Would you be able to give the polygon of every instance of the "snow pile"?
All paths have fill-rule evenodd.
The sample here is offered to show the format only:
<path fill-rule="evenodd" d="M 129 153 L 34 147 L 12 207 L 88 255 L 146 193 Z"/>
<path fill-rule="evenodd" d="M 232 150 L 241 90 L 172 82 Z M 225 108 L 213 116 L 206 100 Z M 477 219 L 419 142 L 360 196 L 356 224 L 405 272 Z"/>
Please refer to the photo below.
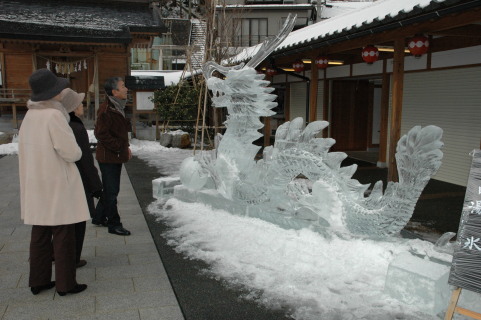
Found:
<path fill-rule="evenodd" d="M 203 204 L 182 202 L 176 199 L 170 199 L 164 204 L 156 201 L 150 205 L 149 210 L 173 228 L 163 235 L 176 250 L 190 258 L 205 261 L 211 266 L 208 272 L 214 277 L 221 278 L 234 287 L 239 286 L 248 291 L 244 298 L 253 299 L 271 308 L 288 308 L 290 315 L 295 319 L 318 319 L 329 320 L 368 319 L 372 320 L 403 319 L 435 319 L 382 293 L 389 263 L 400 253 L 412 250 L 423 253 L 432 253 L 432 244 L 419 240 L 394 239 L 390 241 L 377 241 L 361 239 L 343 239 L 335 236 L 329 239 L 309 230 L 286 230 L 264 221 L 252 218 L 236 216 L 221 210 L 215 210 Z"/>
<path fill-rule="evenodd" d="M 166 176 L 173 175 L 179 176 L 179 169 L 180 165 L 184 159 L 193 155 L 193 150 L 180 149 L 176 148 L 169 148 L 161 146 L 158 141 L 152 141 L 133 139 L 130 142 L 130 148 L 133 154 L 134 155 L 139 157 L 146 161 L 149 165 L 157 168 L 159 172 Z"/>
<path fill-rule="evenodd" d="M 18 154 L 18 143 L 16 142 L 11 142 L 13 143 L 1 144 L 0 145 L 0 155 L 14 155 Z"/>

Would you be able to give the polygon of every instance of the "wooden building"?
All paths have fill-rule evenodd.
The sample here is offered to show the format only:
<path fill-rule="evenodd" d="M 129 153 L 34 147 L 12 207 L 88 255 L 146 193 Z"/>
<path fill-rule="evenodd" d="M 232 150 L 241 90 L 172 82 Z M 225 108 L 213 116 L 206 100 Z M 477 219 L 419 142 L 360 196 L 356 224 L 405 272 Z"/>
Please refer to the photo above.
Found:
<path fill-rule="evenodd" d="M 259 67 L 266 69 L 277 69 L 277 75 L 269 76 L 279 93 L 286 92 L 282 97 L 284 101 L 284 121 L 300 116 L 309 121 L 327 120 L 331 125 L 323 134 L 337 140 L 334 150 L 379 150 L 378 165 L 389 168 L 389 180 L 396 180 L 395 146 L 400 137 L 415 125 L 437 125 L 444 130 L 443 139 L 445 143 L 443 164 L 435 179 L 460 185 L 466 185 L 471 162 L 470 151 L 481 146 L 481 0 L 386 0 L 376 2 L 368 7 L 337 16 L 293 32 L 286 39 Z M 417 56 L 409 51 L 409 44 L 418 36 L 426 37 L 419 46 L 428 46 L 423 54 Z M 364 49 L 370 45 L 376 47 L 379 54 L 377 60 L 366 63 L 361 56 Z M 267 135 L 274 132 L 278 121 L 266 121 Z M 293 61 L 304 61 L 304 70 L 292 70 Z M 330 64 L 316 63 L 317 58 L 326 58 Z"/>
<path fill-rule="evenodd" d="M 28 78 L 32 71 L 41 68 L 49 68 L 57 74 L 70 80 L 71 88 L 80 92 L 87 92 L 87 104 L 98 106 L 103 100 L 103 82 L 108 78 L 114 76 L 124 77 L 130 75 L 130 49 L 138 47 L 150 47 L 153 37 L 161 35 L 166 29 L 161 20 L 158 7 L 149 0 L 92 1 L 86 0 L 65 1 L 61 0 L 1 0 L 0 5 L 0 97 L 3 108 L 13 106 L 13 112 L 20 105 L 24 105 L 30 94 L 28 82 Z"/>

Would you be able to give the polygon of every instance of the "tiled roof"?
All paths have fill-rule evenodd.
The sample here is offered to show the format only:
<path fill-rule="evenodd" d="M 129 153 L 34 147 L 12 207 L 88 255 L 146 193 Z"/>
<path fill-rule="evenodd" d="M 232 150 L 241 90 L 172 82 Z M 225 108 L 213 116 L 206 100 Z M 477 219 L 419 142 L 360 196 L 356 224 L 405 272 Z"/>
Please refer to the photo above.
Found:
<path fill-rule="evenodd" d="M 73 41 L 87 41 L 126 42 L 130 40 L 130 31 L 161 31 L 160 27 L 156 22 L 147 3 L 135 3 L 112 1 L 92 1 L 86 0 L 82 1 L 44 0 L 0 0 L 0 37 L 31 39 L 53 40 L 59 37 L 66 37 Z"/>
<path fill-rule="evenodd" d="M 450 3 L 461 2 L 454 0 L 380 0 L 364 8 L 338 15 L 326 20 L 292 32 L 276 50 L 277 51 L 292 47 L 299 46 L 317 40 L 325 38 L 336 37 L 340 35 L 369 29 L 377 25 L 393 22 L 404 19 L 411 15 L 419 14 L 429 8 L 441 7 Z"/>

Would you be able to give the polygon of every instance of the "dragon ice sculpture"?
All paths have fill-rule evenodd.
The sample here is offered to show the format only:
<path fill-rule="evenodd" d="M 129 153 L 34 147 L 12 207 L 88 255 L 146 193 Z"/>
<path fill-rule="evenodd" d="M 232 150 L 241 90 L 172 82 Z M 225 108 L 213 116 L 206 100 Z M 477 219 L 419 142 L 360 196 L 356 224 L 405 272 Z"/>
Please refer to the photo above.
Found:
<path fill-rule="evenodd" d="M 332 230 L 378 238 L 396 234 L 405 226 L 411 217 L 418 198 L 429 180 L 439 169 L 443 154 L 440 149 L 444 145 L 441 141 L 442 129 L 435 126 L 415 127 L 399 140 L 396 151 L 399 178 L 399 182 L 389 182 L 384 193 L 382 181 L 378 181 L 367 193 L 370 184 L 364 185 L 351 178 L 358 166 L 341 167 L 341 162 L 348 156 L 342 152 L 329 152 L 330 147 L 335 143 L 334 139 L 316 137 L 329 124 L 325 121 L 315 121 L 305 126 L 303 118 L 297 118 L 280 126 L 275 133 L 275 145 L 264 149 L 262 160 L 254 161 L 260 148 L 252 143 L 263 135 L 257 131 L 263 127 L 259 117 L 268 117 L 275 114 L 271 109 L 277 106 L 272 90 L 262 74 L 258 74 L 254 68 L 262 60 L 281 42 L 293 27 L 295 18 L 288 18 L 279 36 L 265 42 L 248 64 L 227 68 L 208 61 L 203 68 L 208 87 L 213 92 L 213 106 L 227 108 L 226 130 L 216 150 L 209 152 L 205 151 L 185 160 L 181 167 L 180 177 L 183 186 L 196 192 L 216 190 L 227 203 L 226 208 L 232 207 L 236 204 L 246 208 L 243 214 L 258 217 L 289 228 L 309 227 L 322 233 Z M 215 70 L 223 75 L 224 79 L 211 76 Z"/>

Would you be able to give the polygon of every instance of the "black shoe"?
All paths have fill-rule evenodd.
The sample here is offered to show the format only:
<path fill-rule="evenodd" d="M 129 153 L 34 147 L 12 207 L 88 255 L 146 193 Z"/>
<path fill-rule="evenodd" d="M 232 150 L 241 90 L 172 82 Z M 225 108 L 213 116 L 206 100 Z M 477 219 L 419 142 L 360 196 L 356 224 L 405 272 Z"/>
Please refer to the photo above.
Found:
<path fill-rule="evenodd" d="M 78 260 L 80 261 L 76 264 L 76 268 L 79 268 L 85 266 L 87 264 L 86 260 Z"/>
<path fill-rule="evenodd" d="M 107 220 L 100 221 L 93 219 L 92 220 L 92 224 L 99 226 L 106 227 L 107 227 Z"/>
<path fill-rule="evenodd" d="M 129 231 L 125 229 L 121 226 L 117 226 L 115 227 L 109 228 L 108 232 L 112 234 L 120 235 L 125 236 L 127 236 L 131 234 L 130 231 Z"/>
<path fill-rule="evenodd" d="M 39 294 L 41 291 L 50 289 L 54 287 L 55 285 L 55 281 L 51 281 L 50 283 L 45 285 L 33 287 L 31 287 L 31 292 L 35 295 Z"/>
<path fill-rule="evenodd" d="M 79 293 L 83 291 L 87 288 L 87 285 L 85 284 L 76 284 L 73 289 L 70 290 L 66 292 L 61 292 L 57 291 L 57 292 L 60 296 L 64 296 L 68 293 L 70 294 L 74 294 Z"/>

